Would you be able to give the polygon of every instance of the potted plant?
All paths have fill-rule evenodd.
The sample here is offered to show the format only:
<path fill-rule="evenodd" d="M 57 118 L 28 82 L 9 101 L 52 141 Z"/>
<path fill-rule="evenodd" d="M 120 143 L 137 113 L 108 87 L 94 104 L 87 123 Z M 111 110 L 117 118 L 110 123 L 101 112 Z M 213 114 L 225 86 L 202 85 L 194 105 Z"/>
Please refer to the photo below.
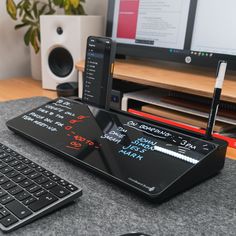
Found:
<path fill-rule="evenodd" d="M 39 65 L 35 67 L 40 67 L 40 55 L 38 55 L 40 51 L 40 15 L 52 15 L 56 13 L 58 9 L 62 9 L 66 15 L 84 15 L 85 13 L 83 6 L 86 0 L 23 0 L 19 1 L 13 0 L 6 0 L 6 8 L 8 13 L 13 20 L 17 21 L 15 28 L 17 30 L 23 28 L 27 28 L 24 37 L 24 41 L 27 46 L 33 46 L 33 53 L 31 49 L 31 65 L 32 75 L 34 77 L 42 78 L 40 75 L 33 75 L 33 69 L 35 66 L 34 61 L 36 61 L 36 65 L 39 64 Z M 32 57 L 36 57 L 35 60 Z"/>
<path fill-rule="evenodd" d="M 63 8 L 65 15 L 84 15 L 85 13 L 82 3 L 85 3 L 85 0 L 49 0 L 45 1 L 41 0 L 21 0 L 17 5 L 15 0 L 6 0 L 6 5 L 8 14 L 10 15 L 12 19 L 20 23 L 15 26 L 15 29 L 19 29 L 25 27 L 27 28 L 27 30 L 24 37 L 24 41 L 27 46 L 31 45 L 34 49 L 35 53 L 38 53 L 40 48 L 40 15 L 50 15 L 55 14 L 58 9 Z"/>

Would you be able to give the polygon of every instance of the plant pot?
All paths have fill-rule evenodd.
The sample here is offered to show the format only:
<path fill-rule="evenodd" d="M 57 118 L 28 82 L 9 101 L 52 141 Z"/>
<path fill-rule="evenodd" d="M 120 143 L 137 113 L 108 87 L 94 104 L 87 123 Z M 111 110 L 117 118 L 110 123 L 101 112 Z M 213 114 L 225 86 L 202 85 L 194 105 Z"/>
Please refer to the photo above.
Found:
<path fill-rule="evenodd" d="M 41 51 L 40 51 L 36 54 L 32 46 L 30 46 L 30 51 L 31 67 L 31 77 L 36 80 L 40 80 L 42 79 L 41 64 Z"/>

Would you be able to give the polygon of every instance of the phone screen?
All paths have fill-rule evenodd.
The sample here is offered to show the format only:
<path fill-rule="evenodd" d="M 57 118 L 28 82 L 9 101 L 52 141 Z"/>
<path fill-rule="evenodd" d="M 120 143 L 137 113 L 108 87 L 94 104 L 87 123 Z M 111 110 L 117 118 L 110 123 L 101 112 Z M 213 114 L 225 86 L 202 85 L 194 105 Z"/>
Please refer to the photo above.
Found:
<path fill-rule="evenodd" d="M 100 107 L 105 107 L 108 91 L 112 86 L 108 86 L 111 81 L 111 66 L 111 54 L 112 40 L 108 38 L 93 37 L 89 37 L 87 44 L 86 61 L 85 65 L 83 93 L 83 102 Z"/>

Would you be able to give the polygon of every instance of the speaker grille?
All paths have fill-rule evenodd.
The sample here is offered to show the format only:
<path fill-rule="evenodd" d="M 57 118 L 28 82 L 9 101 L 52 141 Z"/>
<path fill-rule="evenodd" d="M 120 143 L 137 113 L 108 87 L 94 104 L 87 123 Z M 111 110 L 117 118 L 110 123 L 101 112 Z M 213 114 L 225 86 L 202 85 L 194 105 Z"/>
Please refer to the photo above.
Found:
<path fill-rule="evenodd" d="M 60 47 L 53 49 L 50 54 L 48 60 L 49 67 L 53 74 L 54 74 L 57 76 L 62 78 L 68 76 L 72 71 L 74 67 L 74 64 L 73 59 L 70 52 L 64 48 Z"/>

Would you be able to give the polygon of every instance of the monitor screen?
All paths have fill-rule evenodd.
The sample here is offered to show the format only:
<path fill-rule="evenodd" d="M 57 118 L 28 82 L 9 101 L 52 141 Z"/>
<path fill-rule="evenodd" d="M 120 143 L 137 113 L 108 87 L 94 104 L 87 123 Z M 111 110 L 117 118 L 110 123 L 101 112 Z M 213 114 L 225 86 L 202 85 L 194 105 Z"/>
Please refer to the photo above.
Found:
<path fill-rule="evenodd" d="M 118 49 L 117 53 L 129 56 L 147 57 L 195 64 L 216 65 L 218 61 L 223 59 L 228 61 L 231 66 L 236 68 L 236 30 L 236 13 L 235 15 L 236 4 L 236 0 L 227 0 L 227 2 L 220 0 L 126 0 L 110 0 L 109 4 L 107 34 L 118 42 Z"/>

